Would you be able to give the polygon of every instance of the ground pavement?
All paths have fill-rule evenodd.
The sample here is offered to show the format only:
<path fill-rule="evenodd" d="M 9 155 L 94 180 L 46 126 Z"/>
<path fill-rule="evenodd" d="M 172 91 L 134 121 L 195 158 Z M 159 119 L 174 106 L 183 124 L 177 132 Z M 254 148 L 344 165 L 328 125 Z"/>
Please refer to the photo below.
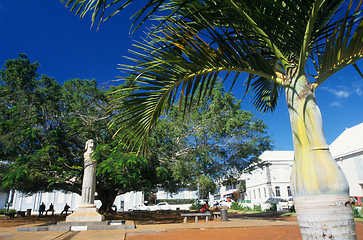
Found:
<path fill-rule="evenodd" d="M 0 227 L 0 240 L 22 239 L 29 240 L 96 240 L 138 240 L 169 239 L 173 240 L 186 239 L 191 240 L 196 239 L 201 240 L 206 239 L 210 240 L 217 239 L 239 239 L 276 240 L 274 239 L 290 240 L 301 239 L 296 219 L 288 221 L 271 219 L 251 218 L 244 216 L 238 217 L 230 217 L 228 222 L 223 222 L 218 219 L 213 221 L 205 222 L 201 220 L 197 223 L 191 222 L 185 223 L 161 224 L 136 224 L 136 229 L 122 230 L 93 230 L 77 232 L 69 231 L 27 232 L 18 232 L 16 227 Z M 358 240 L 363 240 L 363 223 L 357 223 Z M 33 226 L 37 224 L 32 224 L 28 225 L 22 225 L 22 227 L 27 226 Z"/>

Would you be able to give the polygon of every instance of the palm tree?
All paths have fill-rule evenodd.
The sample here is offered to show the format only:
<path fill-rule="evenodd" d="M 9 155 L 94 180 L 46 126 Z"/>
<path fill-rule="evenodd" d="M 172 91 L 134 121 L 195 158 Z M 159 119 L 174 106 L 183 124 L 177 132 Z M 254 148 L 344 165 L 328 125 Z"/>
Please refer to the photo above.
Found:
<path fill-rule="evenodd" d="M 132 64 L 121 64 L 122 70 L 130 75 L 124 79 L 133 81 L 130 92 L 124 93 L 116 90 L 112 95 L 114 110 L 121 110 L 111 123 L 129 142 L 142 141 L 142 154 L 147 153 L 148 136 L 157 122 L 161 114 L 166 113 L 176 98 L 180 98 L 186 107 L 190 107 L 194 96 L 206 95 L 215 85 L 217 77 L 229 78 L 233 74 L 233 86 L 241 80 L 244 84 L 244 92 L 253 94 L 253 105 L 262 112 L 273 111 L 280 96 L 285 92 L 293 135 L 295 161 L 291 176 L 291 183 L 298 220 L 303 239 L 356 239 L 354 220 L 352 210 L 349 206 L 349 189 L 346 178 L 330 153 L 323 131 L 321 114 L 315 98 L 315 90 L 332 75 L 347 66 L 353 65 L 362 77 L 363 76 L 355 62 L 363 57 L 363 29 L 361 1 L 321 0 L 253 0 L 249 1 L 215 0 L 200 1 L 196 0 L 150 0 L 148 4 L 137 13 L 136 20 L 142 22 L 155 13 L 160 13 L 156 18 L 161 23 L 150 33 L 147 41 L 135 44 L 137 50 L 133 51 Z M 107 6 L 106 0 L 88 1 L 87 7 L 79 5 L 85 0 L 76 2 L 72 7 L 79 7 L 79 13 L 85 14 L 90 9 L 94 9 L 93 20 L 98 16 L 102 17 L 106 8 L 119 4 L 112 16 L 133 0 L 122 3 L 114 0 Z M 125 105 L 117 104 L 124 98 L 130 99 Z M 248 77 L 242 79 L 243 73 L 247 73 Z"/>

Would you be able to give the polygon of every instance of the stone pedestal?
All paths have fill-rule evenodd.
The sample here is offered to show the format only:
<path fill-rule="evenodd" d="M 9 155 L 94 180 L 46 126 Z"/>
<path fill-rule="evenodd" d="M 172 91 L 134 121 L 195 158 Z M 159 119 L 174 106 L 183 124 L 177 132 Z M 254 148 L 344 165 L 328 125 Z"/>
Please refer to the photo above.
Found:
<path fill-rule="evenodd" d="M 84 204 L 75 210 L 75 212 L 70 215 L 66 217 L 66 222 L 99 222 L 104 220 L 104 216 L 99 213 L 98 212 L 96 206 L 93 204 Z"/>

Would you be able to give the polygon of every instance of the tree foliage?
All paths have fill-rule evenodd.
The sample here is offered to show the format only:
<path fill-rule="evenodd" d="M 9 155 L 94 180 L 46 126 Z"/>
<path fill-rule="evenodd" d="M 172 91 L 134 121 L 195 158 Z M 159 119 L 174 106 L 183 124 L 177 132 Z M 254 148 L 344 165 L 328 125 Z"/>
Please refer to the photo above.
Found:
<path fill-rule="evenodd" d="M 213 89 L 209 98 L 202 98 L 200 103 L 195 102 L 188 113 L 183 114 L 184 108 L 179 109 L 180 105 L 177 103 L 170 109 L 169 113 L 160 120 L 153 131 L 151 137 L 151 146 L 150 150 L 152 155 L 156 155 L 162 166 L 169 171 L 174 181 L 178 181 L 180 184 L 189 185 L 196 189 L 196 184 L 200 177 L 204 176 L 208 176 L 215 180 L 222 181 L 230 176 L 237 177 L 248 166 L 253 163 L 257 163 L 259 155 L 264 151 L 271 149 L 271 141 L 266 131 L 267 127 L 262 121 L 253 116 L 250 112 L 241 110 L 241 101 L 235 99 L 231 92 L 225 92 L 220 82 L 218 86 Z"/>
<path fill-rule="evenodd" d="M 1 161 L 9 165 L 7 173 L 1 172 L 4 181 L 3 185 L 5 189 L 11 188 L 20 190 L 26 193 L 49 189 L 60 188 L 71 191 L 76 191 L 79 187 L 79 181 L 69 181 L 72 179 L 80 179 L 78 166 L 74 160 L 74 155 L 77 155 L 78 150 L 70 147 L 74 144 L 68 137 L 67 132 L 67 127 L 63 121 L 62 115 L 61 94 L 61 87 L 54 79 L 43 75 L 39 79 L 37 73 L 38 63 L 30 63 L 29 59 L 22 53 L 19 59 L 9 60 L 5 63 L 5 68 L 1 72 L 0 96 L 1 100 L 0 143 Z"/>
<path fill-rule="evenodd" d="M 128 152 L 119 145 L 119 141 L 112 138 L 113 133 L 107 127 L 111 114 L 107 112 L 108 103 L 106 90 L 99 89 L 95 80 L 72 79 L 65 81 L 63 85 L 58 84 L 54 79 L 43 75 L 39 79 L 37 71 L 39 63 L 31 63 L 24 53 L 17 59 L 8 60 L 5 64 L 5 68 L 1 70 L 0 89 L 1 112 L 0 121 L 0 154 L 1 168 L 0 177 L 3 188 L 18 190 L 24 193 L 34 193 L 40 191 L 46 191 L 59 190 L 81 194 L 81 185 L 83 170 L 83 152 L 85 141 L 92 137 L 99 144 L 96 149 L 95 156 L 98 162 L 97 175 L 97 185 L 98 197 L 103 203 L 102 210 L 110 210 L 116 195 L 133 190 L 140 190 L 151 187 L 157 181 L 155 169 L 149 160 Z"/>

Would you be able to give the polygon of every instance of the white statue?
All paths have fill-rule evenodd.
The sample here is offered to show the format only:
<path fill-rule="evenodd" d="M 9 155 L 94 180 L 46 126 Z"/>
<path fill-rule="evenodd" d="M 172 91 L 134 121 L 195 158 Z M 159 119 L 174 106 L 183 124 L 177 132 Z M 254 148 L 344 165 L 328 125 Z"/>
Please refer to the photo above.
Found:
<path fill-rule="evenodd" d="M 84 173 L 82 187 L 81 205 L 70 215 L 66 217 L 66 222 L 96 222 L 104 220 L 104 215 L 99 214 L 95 204 L 94 204 L 96 184 L 96 165 L 97 165 L 96 161 L 92 159 L 93 154 L 95 146 L 95 142 L 91 139 L 86 142 L 85 147 L 86 151 L 84 154 Z"/>
<path fill-rule="evenodd" d="M 90 139 L 86 142 L 86 143 L 85 147 L 86 151 L 84 154 L 84 173 L 82 187 L 82 198 L 81 203 L 82 205 L 86 205 L 90 204 L 93 205 L 94 203 L 96 184 L 96 166 L 97 164 L 95 160 L 92 160 L 92 158 L 95 146 L 94 140 Z"/>

